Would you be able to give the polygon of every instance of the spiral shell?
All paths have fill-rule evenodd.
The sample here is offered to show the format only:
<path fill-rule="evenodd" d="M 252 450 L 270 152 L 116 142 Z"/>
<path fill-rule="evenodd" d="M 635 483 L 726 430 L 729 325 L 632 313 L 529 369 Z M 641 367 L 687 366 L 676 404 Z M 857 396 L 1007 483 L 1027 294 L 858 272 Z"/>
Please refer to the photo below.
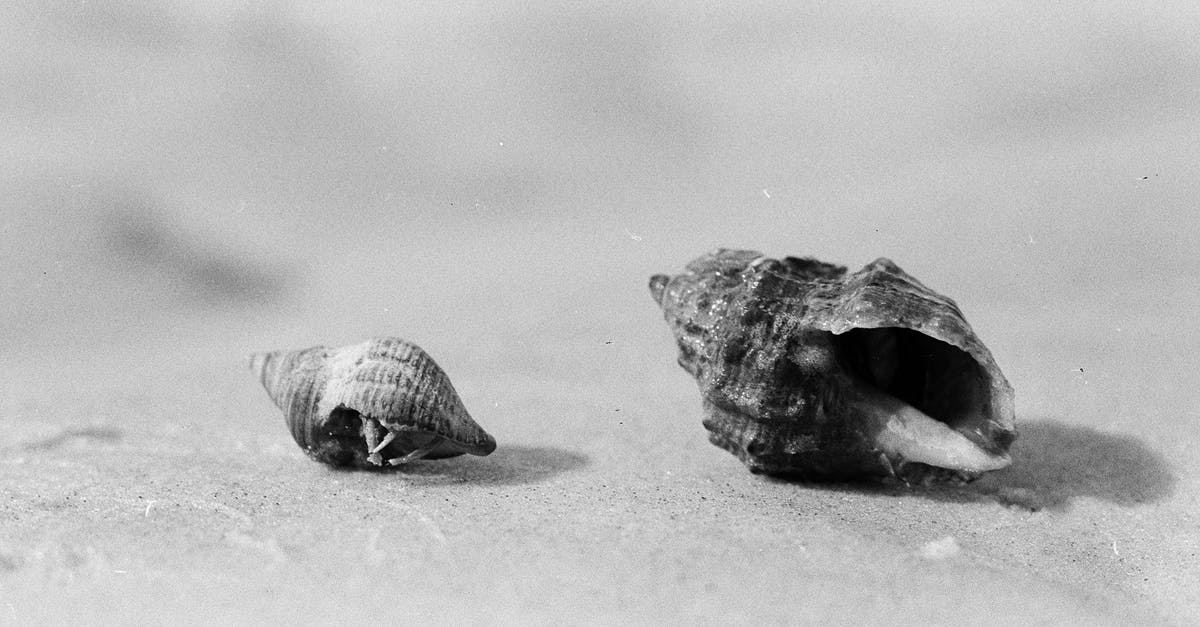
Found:
<path fill-rule="evenodd" d="M 378 338 L 338 349 L 322 347 L 261 353 L 250 356 L 250 366 L 276 405 L 282 409 L 293 438 L 310 457 L 327 464 L 371 469 L 403 465 L 411 460 L 453 457 L 465 453 L 484 456 L 495 450 L 496 441 L 472 420 L 444 371 L 419 346 L 399 338 Z"/>
<path fill-rule="evenodd" d="M 757 252 L 721 249 L 692 261 L 679 276 L 652 276 L 650 290 L 676 337 L 680 365 L 697 379 L 703 399 L 704 421 L 712 442 L 739 457 L 753 472 L 821 479 L 895 475 L 909 481 L 957 477 L 965 480 L 1008 465 L 1007 450 L 1015 437 L 1013 391 L 986 347 L 977 338 L 953 300 L 933 292 L 885 258 L 848 275 L 845 268 L 808 258 L 769 259 Z"/>

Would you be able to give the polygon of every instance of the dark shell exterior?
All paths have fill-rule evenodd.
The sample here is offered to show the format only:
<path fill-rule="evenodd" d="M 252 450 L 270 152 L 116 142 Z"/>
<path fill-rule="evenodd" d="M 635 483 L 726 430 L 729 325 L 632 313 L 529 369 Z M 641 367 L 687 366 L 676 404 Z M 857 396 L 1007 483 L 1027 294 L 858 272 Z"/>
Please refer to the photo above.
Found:
<path fill-rule="evenodd" d="M 427 353 L 415 344 L 399 338 L 385 337 L 338 349 L 323 347 L 262 353 L 251 356 L 251 367 L 275 404 L 282 409 L 294 440 L 311 457 L 326 464 L 372 469 L 389 467 L 388 460 L 407 460 L 406 455 L 432 459 L 451 457 L 467 453 L 486 456 L 496 448 L 496 441 L 471 418 L 446 374 Z M 386 435 L 393 434 L 389 442 L 371 454 Z"/>
<path fill-rule="evenodd" d="M 996 462 L 986 469 L 1008 464 L 1006 453 L 1015 436 L 1013 391 L 989 352 L 971 329 L 954 301 L 930 290 L 887 259 L 878 259 L 852 275 L 843 267 L 805 258 L 769 259 L 754 251 L 721 249 L 693 260 L 679 276 L 652 276 L 649 286 L 677 340 L 680 365 L 697 379 L 703 399 L 704 424 L 712 442 L 736 455 L 754 472 L 819 479 L 836 479 L 863 476 L 899 476 L 905 480 L 978 476 L 969 468 L 947 468 L 914 462 L 880 444 L 880 431 L 899 407 L 914 408 L 950 427 Z"/>

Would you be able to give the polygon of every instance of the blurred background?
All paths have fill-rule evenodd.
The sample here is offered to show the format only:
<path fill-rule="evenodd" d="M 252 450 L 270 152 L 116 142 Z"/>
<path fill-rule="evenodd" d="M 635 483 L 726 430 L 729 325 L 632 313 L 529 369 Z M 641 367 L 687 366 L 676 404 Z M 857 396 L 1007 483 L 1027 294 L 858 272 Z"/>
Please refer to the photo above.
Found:
<path fill-rule="evenodd" d="M 469 407 L 501 441 L 548 438 L 549 397 L 604 411 L 630 394 L 681 400 L 700 447 L 693 387 L 674 364 L 674 348 L 645 285 L 650 273 L 679 271 L 687 261 L 717 246 L 819 258 L 856 267 L 885 255 L 933 288 L 955 298 L 1015 385 L 1020 415 L 1136 435 L 1175 464 L 1192 457 L 1195 386 L 1197 245 L 1200 145 L 1200 10 L 1196 3 L 1074 2 L 465 2 L 445 3 L 26 0 L 0 6 L 0 370 L 13 393 L 0 400 L 14 440 L 52 437 L 60 421 L 99 425 L 124 420 L 103 399 L 120 396 L 211 435 L 229 429 L 201 411 L 254 399 L 253 421 L 271 408 L 240 370 L 242 354 L 257 350 L 350 343 L 374 334 L 402 335 L 423 345 L 451 372 Z M 587 438 L 615 425 L 580 417 L 571 427 Z M 634 448 L 651 444 L 631 435 L 621 441 Z M 596 451 L 597 465 L 621 455 Z M 661 424 L 650 406 L 643 425 Z M 263 424 L 260 440 L 280 435 Z M 1160 476 L 1152 493 L 1169 493 Z"/>
<path fill-rule="evenodd" d="M 1193 201 L 1200 191 L 1200 11 L 1193 3 L 883 2 L 629 3 L 408 3 L 57 1 L 8 2 L 0 10 L 0 235 L 0 359 L 146 346 L 218 343 L 221 351 L 346 341 L 380 332 L 433 340 L 466 338 L 472 355 L 513 354 L 555 337 L 602 336 L 619 326 L 637 343 L 662 339 L 644 281 L 717 246 L 759 249 L 771 255 L 811 255 L 855 267 L 885 255 L 936 289 L 954 296 L 1022 388 L 1075 384 L 1081 363 L 1041 363 L 1029 334 L 1006 334 L 1016 320 L 1066 343 L 1079 328 L 1176 338 L 1170 326 L 1191 317 L 1197 258 Z"/>
<path fill-rule="evenodd" d="M 100 331 L 149 306 L 173 319 L 196 310 L 289 301 L 293 310 L 341 303 L 365 324 L 391 296 L 445 318 L 448 303 L 417 304 L 428 284 L 450 284 L 460 296 L 490 289 L 500 302 L 551 276 L 563 289 L 652 260 L 665 272 L 715 245 L 758 248 L 773 254 L 813 254 L 855 266 L 883 254 L 967 303 L 998 293 L 1022 307 L 1081 307 L 1147 286 L 1169 306 L 1172 292 L 1196 267 L 1191 251 L 1200 107 L 1200 10 L 1190 3 L 1144 5 L 1124 2 L 812 3 L 494 3 L 413 4 L 269 2 L 6 2 L 0 21 L 6 52 L 0 57 L 4 326 L 23 339 L 57 325 Z M 612 284 L 643 283 L 636 275 Z"/>

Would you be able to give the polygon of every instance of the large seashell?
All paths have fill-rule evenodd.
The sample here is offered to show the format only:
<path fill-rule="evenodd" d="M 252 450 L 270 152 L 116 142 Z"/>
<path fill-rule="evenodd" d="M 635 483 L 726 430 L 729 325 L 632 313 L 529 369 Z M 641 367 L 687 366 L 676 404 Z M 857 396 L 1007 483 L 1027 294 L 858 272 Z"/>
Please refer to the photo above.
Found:
<path fill-rule="evenodd" d="M 932 291 L 884 258 L 850 275 L 845 268 L 808 258 L 768 259 L 757 252 L 721 249 L 692 261 L 679 276 L 653 275 L 649 285 L 677 339 L 680 365 L 697 379 L 703 398 L 704 421 L 712 442 L 739 457 L 754 472 L 825 479 L 861 476 L 898 476 L 908 481 L 955 477 L 969 479 L 1010 464 L 1007 450 L 1015 437 L 1013 391 L 986 347 L 980 342 L 953 301 Z"/>
<path fill-rule="evenodd" d="M 368 468 L 395 467 L 420 458 L 438 459 L 469 453 L 484 456 L 494 451 L 497 442 L 471 419 L 445 372 L 419 346 L 398 338 L 379 338 L 339 349 L 331 349 L 321 346 L 300 350 L 261 353 L 250 356 L 251 370 L 257 375 L 273 401 L 284 411 L 285 419 L 295 441 L 313 458 L 329 465 Z"/>

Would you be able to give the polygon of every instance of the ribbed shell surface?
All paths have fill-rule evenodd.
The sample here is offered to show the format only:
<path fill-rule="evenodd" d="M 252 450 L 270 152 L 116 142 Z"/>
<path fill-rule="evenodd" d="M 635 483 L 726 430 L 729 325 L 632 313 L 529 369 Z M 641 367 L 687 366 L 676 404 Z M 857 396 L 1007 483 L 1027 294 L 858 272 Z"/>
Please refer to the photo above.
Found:
<path fill-rule="evenodd" d="M 320 403 L 319 411 L 327 413 L 339 406 L 350 408 L 379 421 L 382 425 L 435 433 L 463 446 L 466 451 L 478 454 L 491 451 L 495 441 L 472 420 L 446 374 L 424 350 L 414 344 L 395 338 L 380 338 L 342 349 L 330 356 L 328 385 Z"/>
<path fill-rule="evenodd" d="M 353 459 L 336 449 L 360 445 L 361 441 L 345 419 L 346 409 L 377 421 L 382 427 L 415 434 L 435 434 L 446 439 L 429 457 L 435 458 L 467 453 L 486 455 L 494 450 L 496 441 L 471 418 L 446 374 L 424 350 L 410 342 L 397 338 L 378 338 L 339 349 L 321 347 L 258 354 L 252 357 L 252 366 L 272 399 L 282 410 L 295 441 L 311 455 L 326 463 L 359 465 L 361 454 L 355 449 Z"/>

